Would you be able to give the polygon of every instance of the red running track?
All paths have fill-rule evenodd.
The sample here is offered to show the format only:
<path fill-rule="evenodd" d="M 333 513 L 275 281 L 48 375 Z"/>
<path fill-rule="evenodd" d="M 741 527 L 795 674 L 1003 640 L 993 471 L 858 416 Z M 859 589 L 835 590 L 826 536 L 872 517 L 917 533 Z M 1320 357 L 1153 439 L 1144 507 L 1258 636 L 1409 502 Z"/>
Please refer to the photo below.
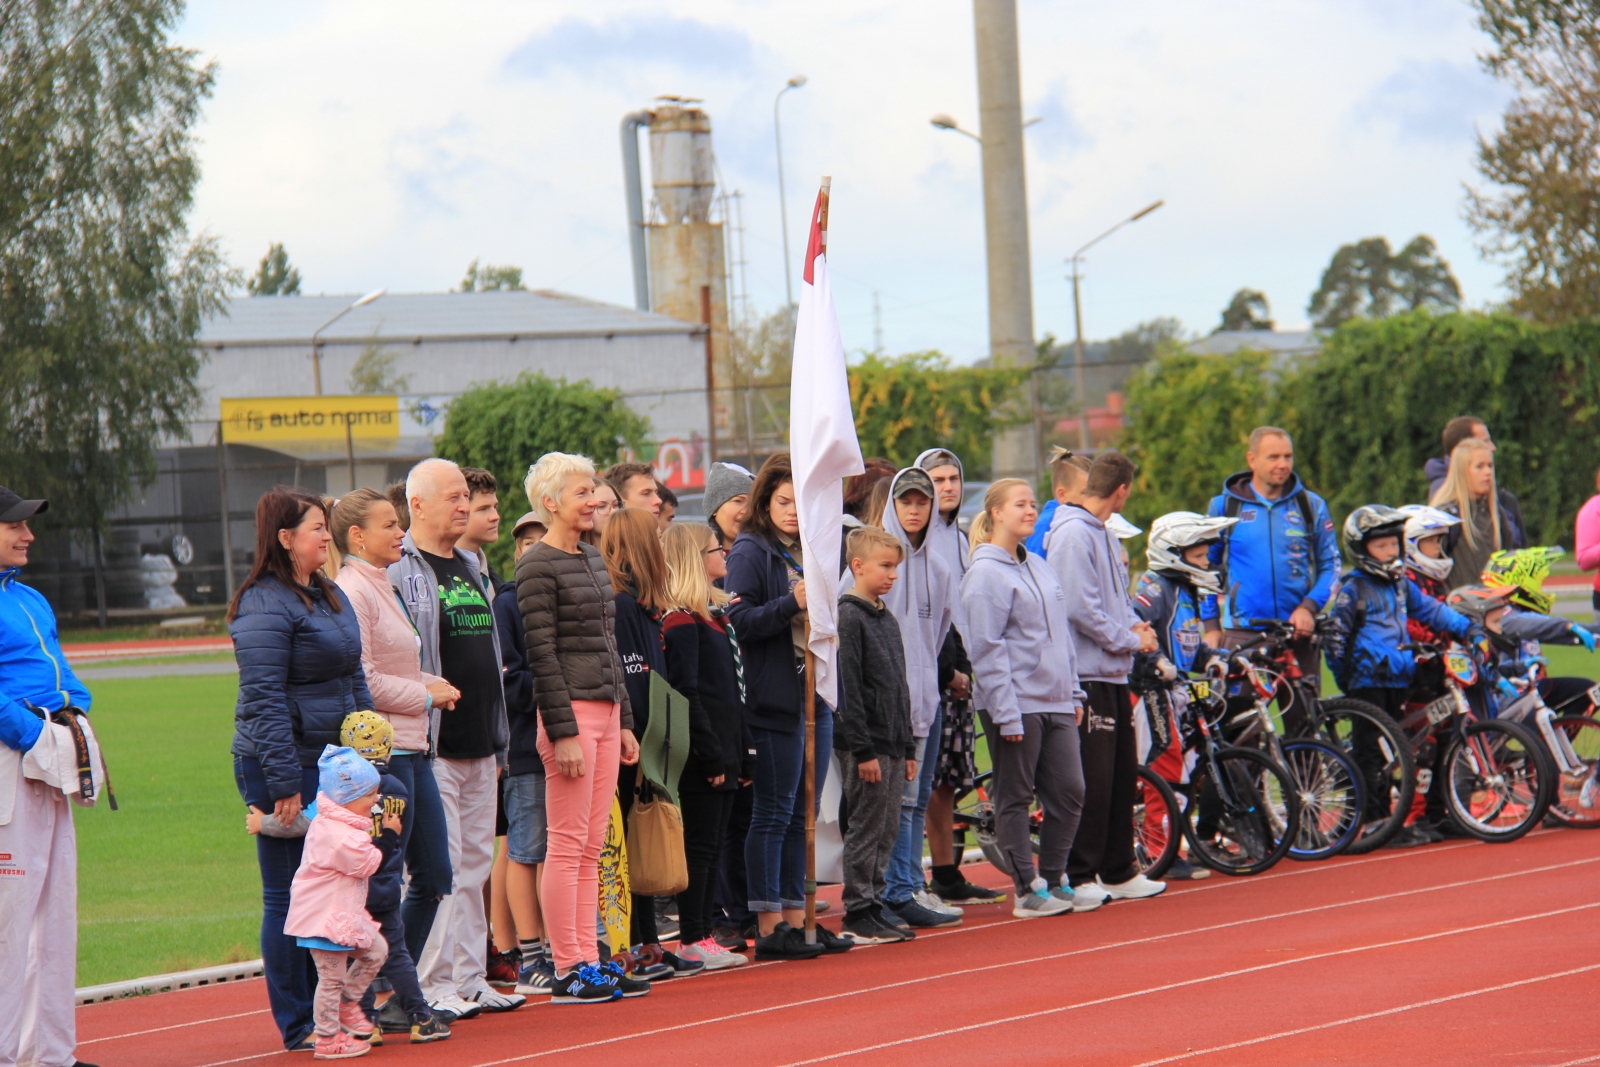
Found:
<path fill-rule="evenodd" d="M 761 964 L 659 985 L 649 997 L 595 1006 L 556 1006 L 537 1001 L 516 1012 L 460 1022 L 449 1041 L 426 1046 L 386 1045 L 362 1060 L 402 1067 L 489 1067 L 618 1061 L 753 1067 L 823 1063 L 875 1065 L 993 1062 L 1127 1067 L 1310 1064 L 1600 1066 L 1600 1031 L 1592 1026 L 1600 984 L 1600 833 L 1539 831 L 1510 846 L 1460 842 L 1316 864 L 1285 862 L 1264 876 L 1176 885 L 1159 899 L 1112 904 L 1094 913 L 1023 921 L 998 906 L 968 908 L 963 927 L 922 935 L 912 944 L 872 947 L 804 963 Z M 279 1067 L 310 1055 L 282 1052 L 259 980 L 79 1008 L 80 1057 L 116 1067 Z M 974 876 L 998 886 L 1004 879 L 980 866 Z"/>

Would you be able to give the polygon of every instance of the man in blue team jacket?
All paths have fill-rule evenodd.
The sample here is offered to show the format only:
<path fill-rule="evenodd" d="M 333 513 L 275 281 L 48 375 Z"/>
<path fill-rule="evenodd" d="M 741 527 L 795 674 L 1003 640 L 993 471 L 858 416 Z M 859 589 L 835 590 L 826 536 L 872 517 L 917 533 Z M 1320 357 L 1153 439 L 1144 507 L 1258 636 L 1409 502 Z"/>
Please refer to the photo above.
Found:
<path fill-rule="evenodd" d="M 26 521 L 47 508 L 46 500 L 25 500 L 11 490 L 0 486 L 0 986 L 7 1003 L 0 1010 L 0 1067 L 14 1067 L 19 1061 L 41 1067 L 74 1067 L 76 1042 L 74 996 L 77 935 L 76 898 L 77 859 L 71 809 L 66 793 L 41 781 L 23 778 L 23 756 L 38 743 L 45 724 L 42 715 L 70 706 L 87 712 L 91 697 L 72 672 L 59 645 L 54 614 L 43 597 L 18 579 L 34 537 Z M 30 953 L 37 962 L 37 972 L 28 974 Z"/>
<path fill-rule="evenodd" d="M 1249 470 L 1228 477 L 1223 492 L 1211 501 L 1208 515 L 1234 517 L 1239 520 L 1213 549 L 1212 561 L 1225 567 L 1225 628 L 1245 629 L 1252 618 L 1288 619 L 1301 640 L 1312 635 L 1316 615 L 1327 602 L 1340 568 L 1340 556 L 1332 522 L 1325 500 L 1305 487 L 1293 472 L 1293 445 L 1286 430 L 1263 426 L 1252 431 L 1246 459 Z"/>

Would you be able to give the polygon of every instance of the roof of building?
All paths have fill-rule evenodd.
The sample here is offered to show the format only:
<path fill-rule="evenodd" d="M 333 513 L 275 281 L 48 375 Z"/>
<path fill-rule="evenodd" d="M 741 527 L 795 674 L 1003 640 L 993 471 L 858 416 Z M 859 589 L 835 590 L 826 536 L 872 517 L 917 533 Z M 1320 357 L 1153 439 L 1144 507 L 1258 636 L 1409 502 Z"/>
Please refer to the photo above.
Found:
<path fill-rule="evenodd" d="M 451 341 L 485 339 L 696 333 L 705 327 L 665 316 L 548 290 L 522 290 L 460 293 L 391 293 L 352 311 L 320 334 L 328 341 Z M 353 294 L 279 297 L 235 297 L 228 301 L 227 314 L 209 319 L 201 330 L 200 345 L 209 347 L 305 344 L 315 331 L 360 297 Z"/>
<path fill-rule="evenodd" d="M 1323 336 L 1316 330 L 1286 331 L 1264 330 L 1243 330 L 1239 331 L 1219 331 L 1188 345 L 1191 351 L 1208 354 L 1225 354 L 1244 349 L 1270 352 L 1276 355 L 1313 354 L 1321 349 Z"/>

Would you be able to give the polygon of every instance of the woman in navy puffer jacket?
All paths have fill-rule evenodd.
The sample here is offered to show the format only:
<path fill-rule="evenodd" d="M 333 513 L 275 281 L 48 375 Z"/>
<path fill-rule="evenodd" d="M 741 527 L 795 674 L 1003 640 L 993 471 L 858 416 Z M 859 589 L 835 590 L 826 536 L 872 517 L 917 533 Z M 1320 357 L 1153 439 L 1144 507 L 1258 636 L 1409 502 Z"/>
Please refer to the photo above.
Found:
<path fill-rule="evenodd" d="M 314 1040 L 311 1004 L 318 978 L 309 953 L 283 932 L 292 881 L 300 863 L 305 824 L 300 811 L 315 800 L 318 784 L 317 758 L 326 744 L 338 744 L 341 723 L 349 713 L 374 707 L 362 670 L 359 623 L 346 595 L 321 572 L 331 539 L 323 503 L 315 496 L 279 486 L 258 501 L 256 563 L 236 594 L 228 615 L 240 676 L 233 751 L 237 787 L 253 816 L 265 816 L 256 840 L 263 885 L 262 955 L 271 1009 L 287 1049 L 294 1050 Z"/>

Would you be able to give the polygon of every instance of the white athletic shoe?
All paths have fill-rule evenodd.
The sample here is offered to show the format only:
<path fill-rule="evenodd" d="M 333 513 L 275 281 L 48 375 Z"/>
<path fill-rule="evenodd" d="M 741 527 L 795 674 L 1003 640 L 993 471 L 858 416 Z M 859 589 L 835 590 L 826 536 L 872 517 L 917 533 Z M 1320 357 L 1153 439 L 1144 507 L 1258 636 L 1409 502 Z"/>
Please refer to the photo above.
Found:
<path fill-rule="evenodd" d="M 1097 884 L 1102 888 L 1109 899 L 1142 899 L 1156 896 L 1164 892 L 1167 887 L 1166 883 L 1152 880 L 1139 873 L 1132 878 L 1119 884 L 1107 884 L 1097 879 Z"/>
<path fill-rule="evenodd" d="M 1580 806 L 1586 810 L 1592 810 L 1600 798 L 1600 772 L 1592 771 L 1585 780 L 1580 790 L 1579 801 Z"/>
<path fill-rule="evenodd" d="M 1106 890 L 1096 882 L 1090 882 L 1071 887 L 1073 901 L 1072 908 L 1074 912 L 1089 912 L 1097 909 L 1106 903 L 1111 897 Z"/>
<path fill-rule="evenodd" d="M 957 916 L 963 915 L 963 908 L 947 903 L 929 890 L 924 889 L 913 894 L 913 900 L 923 907 L 938 914 Z"/>
<path fill-rule="evenodd" d="M 1024 919 L 1062 914 L 1074 910 L 1072 901 L 1064 898 L 1049 890 L 1045 881 L 1036 877 L 1027 893 L 1017 893 L 1014 898 L 1013 917 Z"/>
<path fill-rule="evenodd" d="M 451 992 L 435 1000 L 429 1002 L 429 1007 L 436 1013 L 440 1011 L 449 1012 L 452 1017 L 452 1022 L 456 1019 L 469 1019 L 481 1013 L 483 1009 L 479 1004 L 465 999 L 455 993 Z"/>
<path fill-rule="evenodd" d="M 526 1003 L 526 996 L 519 994 L 505 994 L 489 989 L 485 989 L 476 993 L 472 999 L 485 1013 L 494 1013 L 511 1011 L 521 1007 Z"/>

